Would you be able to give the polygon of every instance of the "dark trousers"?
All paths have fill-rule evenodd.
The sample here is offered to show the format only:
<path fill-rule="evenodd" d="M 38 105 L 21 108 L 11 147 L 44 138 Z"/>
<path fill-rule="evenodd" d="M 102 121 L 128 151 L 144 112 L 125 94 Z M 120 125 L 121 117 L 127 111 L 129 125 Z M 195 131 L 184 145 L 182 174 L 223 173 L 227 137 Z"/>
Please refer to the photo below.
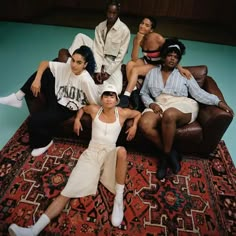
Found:
<path fill-rule="evenodd" d="M 49 69 L 47 69 L 42 76 L 41 85 L 41 93 L 43 93 L 46 99 L 47 106 L 45 106 L 45 109 L 39 112 L 35 112 L 31 114 L 29 121 L 29 126 L 30 144 L 31 148 L 38 148 L 46 146 L 53 138 L 54 130 L 57 129 L 58 125 L 62 122 L 66 120 L 75 115 L 77 111 L 72 111 L 65 107 L 57 103 L 57 99 L 55 95 L 55 79 Z M 32 97 L 29 99 L 37 99 L 33 95 L 30 89 L 33 81 L 35 77 L 36 73 L 34 73 L 26 82 L 21 89 L 26 95 Z"/>

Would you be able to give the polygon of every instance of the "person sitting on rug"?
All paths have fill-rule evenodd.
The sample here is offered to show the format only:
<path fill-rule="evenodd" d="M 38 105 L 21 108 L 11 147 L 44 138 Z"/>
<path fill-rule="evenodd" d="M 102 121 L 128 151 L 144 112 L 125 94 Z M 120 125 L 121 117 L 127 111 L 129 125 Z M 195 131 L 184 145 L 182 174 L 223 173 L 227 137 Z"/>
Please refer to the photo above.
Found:
<path fill-rule="evenodd" d="M 165 39 L 159 34 L 155 32 L 151 32 L 144 35 L 143 39 L 140 44 L 143 53 L 143 57 L 136 60 L 132 60 L 127 63 L 126 70 L 127 77 L 128 83 L 126 88 L 124 94 L 122 94 L 120 98 L 120 102 L 119 106 L 124 108 L 129 106 L 130 100 L 133 108 L 136 109 L 140 109 L 140 104 L 139 89 L 136 87 L 139 76 L 145 76 L 151 69 L 155 67 L 161 63 L 160 52 L 161 48 L 165 41 Z M 189 78 L 191 77 L 191 73 L 186 69 L 182 68 L 178 63 L 178 68 L 181 74 Z"/>
<path fill-rule="evenodd" d="M 86 46 L 82 46 L 73 52 L 71 63 L 70 64 L 51 61 L 44 61 L 40 63 L 37 73 L 35 77 L 30 77 L 19 91 L 8 96 L 0 98 L 0 103 L 3 104 L 16 107 L 21 107 L 24 96 L 31 96 L 37 98 L 41 92 L 47 97 L 47 107 L 42 111 L 33 113 L 30 117 L 29 124 L 30 145 L 33 149 L 31 153 L 34 156 L 38 156 L 44 153 L 52 144 L 54 129 L 56 129 L 58 124 L 66 120 L 71 117 L 76 115 L 77 111 L 83 106 L 87 104 L 99 104 L 100 101 L 98 93 L 98 88 L 91 76 L 94 72 L 96 64 L 91 49 Z M 52 72 L 54 77 L 50 76 Z"/>
<path fill-rule="evenodd" d="M 166 176 L 167 168 L 171 166 L 172 172 L 176 174 L 181 170 L 180 159 L 180 155 L 174 148 L 173 143 L 176 131 L 176 128 L 192 122 L 197 118 L 198 112 L 198 105 L 197 101 L 204 104 L 215 105 L 229 113 L 233 114 L 232 109 L 215 95 L 207 93 L 205 90 L 201 89 L 195 79 L 192 77 L 188 79 L 180 74 L 176 67 L 180 61 L 182 56 L 185 52 L 185 47 L 181 42 L 176 39 L 168 39 L 161 48 L 161 57 L 163 61 L 161 65 L 154 68 L 147 74 L 142 88 L 140 92 L 141 98 L 146 108 L 143 112 L 142 116 L 139 122 L 139 126 L 140 130 L 147 139 L 154 143 L 157 148 L 161 151 L 161 157 L 156 175 L 158 179 L 162 179 Z M 189 93 L 192 98 L 187 97 Z"/>
<path fill-rule="evenodd" d="M 98 24 L 95 29 L 95 35 L 94 40 L 87 36 L 81 33 L 77 34 L 69 50 L 65 49 L 61 49 L 59 53 L 59 60 L 66 61 L 74 49 L 84 44 L 91 47 L 93 51 L 97 67 L 96 68 L 94 76 L 94 79 L 97 84 L 102 84 L 104 80 L 114 85 L 115 85 L 119 94 L 121 93 L 123 84 L 123 79 L 121 70 L 121 66 L 123 62 L 125 56 L 127 52 L 130 40 L 130 31 L 126 24 L 120 20 L 119 16 L 120 12 L 120 2 L 116 0 L 109 0 L 106 9 L 106 20 Z"/>
<path fill-rule="evenodd" d="M 133 139 L 136 133 L 138 121 L 142 115 L 139 111 L 128 109 L 123 109 L 115 106 L 119 101 L 118 93 L 115 87 L 110 84 L 106 84 L 103 89 L 101 97 L 101 102 L 102 106 L 94 105 L 85 106 L 78 111 L 74 126 L 74 131 L 79 135 L 82 129 L 82 126 L 80 120 L 84 112 L 90 115 L 92 119 L 92 137 L 87 148 L 82 154 L 72 172 L 65 187 L 57 198 L 50 205 L 45 212 L 33 226 L 29 228 L 24 228 L 12 223 L 9 228 L 10 235 L 24 236 L 37 235 L 49 224 L 51 220 L 59 215 L 71 198 L 76 198 L 96 194 L 99 180 L 108 190 L 115 194 L 114 202 L 111 220 L 113 226 L 118 227 L 122 222 L 124 213 L 123 198 L 127 168 L 127 153 L 125 147 L 116 147 L 116 142 L 125 120 L 129 119 L 133 119 L 133 125 L 126 131 L 127 135 L 127 141 Z"/>

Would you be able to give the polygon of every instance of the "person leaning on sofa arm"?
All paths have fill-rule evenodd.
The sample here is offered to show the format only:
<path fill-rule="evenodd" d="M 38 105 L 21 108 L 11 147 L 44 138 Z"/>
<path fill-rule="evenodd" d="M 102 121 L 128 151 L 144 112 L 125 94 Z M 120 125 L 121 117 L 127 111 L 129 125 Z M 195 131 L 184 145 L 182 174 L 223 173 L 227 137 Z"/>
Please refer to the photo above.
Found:
<path fill-rule="evenodd" d="M 181 75 L 176 67 L 185 51 L 185 47 L 182 42 L 176 39 L 167 39 L 161 50 L 161 56 L 163 61 L 161 65 L 150 70 L 145 79 L 140 94 L 143 102 L 146 108 L 143 113 L 139 123 L 139 127 L 144 136 L 153 143 L 160 152 L 161 159 L 160 159 L 156 176 L 159 179 L 163 179 L 166 175 L 168 166 L 171 168 L 173 173 L 176 174 L 180 171 L 181 167 L 180 163 L 181 155 L 178 153 L 173 144 L 177 128 L 189 123 L 195 121 L 198 115 L 199 107 L 198 102 L 207 105 L 215 105 L 229 113 L 234 115 L 233 111 L 225 102 L 220 100 L 216 95 L 207 92 L 200 88 L 196 80 L 192 77 L 189 79 Z M 160 126 L 161 132 L 156 128 Z M 189 93 L 192 98 L 188 97 Z"/>

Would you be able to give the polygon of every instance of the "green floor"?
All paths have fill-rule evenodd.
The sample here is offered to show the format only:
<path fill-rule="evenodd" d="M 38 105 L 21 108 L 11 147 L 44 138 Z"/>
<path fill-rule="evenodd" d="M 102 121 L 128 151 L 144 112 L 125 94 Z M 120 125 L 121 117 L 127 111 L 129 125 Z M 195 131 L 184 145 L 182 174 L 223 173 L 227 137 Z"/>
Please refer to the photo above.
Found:
<path fill-rule="evenodd" d="M 89 35 L 93 37 L 94 33 L 92 30 L 64 27 L 7 22 L 0 22 L 0 63 L 1 67 L 0 90 L 0 96 L 4 96 L 16 91 L 20 88 L 22 84 L 36 69 L 40 60 L 49 60 L 55 58 L 59 49 L 69 47 L 75 35 L 80 32 Z M 234 70 L 236 67 L 236 47 L 216 44 L 212 44 L 199 42 L 182 40 L 187 48 L 186 53 L 181 62 L 182 65 L 208 65 L 208 74 L 214 78 L 221 89 L 229 105 L 236 111 L 236 103 L 235 99 L 236 87 L 236 80 Z M 28 111 L 25 102 L 23 108 L 19 109 L 5 106 L 0 104 L 0 150 L 15 132 L 28 115 Z M 235 163 L 236 163 L 236 147 L 234 138 L 236 134 L 236 123 L 234 119 L 223 138 Z M 125 59 L 125 62 L 129 61 L 130 55 L 130 50 Z"/>

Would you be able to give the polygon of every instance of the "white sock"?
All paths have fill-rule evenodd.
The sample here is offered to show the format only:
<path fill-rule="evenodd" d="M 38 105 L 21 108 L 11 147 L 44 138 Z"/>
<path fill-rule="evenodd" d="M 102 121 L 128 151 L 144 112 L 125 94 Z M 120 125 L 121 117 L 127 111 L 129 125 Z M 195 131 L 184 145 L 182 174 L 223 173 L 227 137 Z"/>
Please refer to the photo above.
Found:
<path fill-rule="evenodd" d="M 51 140 L 49 144 L 45 146 L 40 148 L 36 148 L 32 150 L 31 155 L 37 157 L 35 156 L 39 156 L 46 152 L 51 146 L 53 144 L 53 140 Z"/>
<path fill-rule="evenodd" d="M 131 93 L 127 91 L 125 91 L 124 94 L 125 95 L 129 97 L 130 97 Z"/>
<path fill-rule="evenodd" d="M 137 86 L 135 86 L 133 90 L 133 91 L 136 90 L 137 90 Z"/>
<path fill-rule="evenodd" d="M 1 97 L 0 99 L 0 103 L 2 104 L 11 106 L 19 108 L 22 106 L 22 100 L 19 100 L 16 95 L 17 94 L 13 93 L 10 95 L 5 97 Z"/>
<path fill-rule="evenodd" d="M 117 182 L 115 187 L 116 191 L 116 195 L 115 198 L 120 201 L 122 200 L 123 202 L 123 198 L 124 186 L 126 185 L 117 184 Z"/>
<path fill-rule="evenodd" d="M 45 214 L 42 214 L 40 218 L 38 220 L 32 227 L 31 229 L 34 234 L 34 235 L 38 235 L 50 222 L 50 221 L 49 217 Z"/>
<path fill-rule="evenodd" d="M 113 209 L 111 219 L 112 224 L 114 227 L 118 227 L 122 222 L 124 215 L 123 195 L 124 189 L 124 185 L 116 184 L 115 188 L 116 190 L 116 195 L 114 201 Z"/>
<path fill-rule="evenodd" d="M 25 93 L 21 90 L 19 90 L 19 91 L 15 93 L 17 99 L 19 100 L 23 100 L 24 96 L 25 98 Z"/>

